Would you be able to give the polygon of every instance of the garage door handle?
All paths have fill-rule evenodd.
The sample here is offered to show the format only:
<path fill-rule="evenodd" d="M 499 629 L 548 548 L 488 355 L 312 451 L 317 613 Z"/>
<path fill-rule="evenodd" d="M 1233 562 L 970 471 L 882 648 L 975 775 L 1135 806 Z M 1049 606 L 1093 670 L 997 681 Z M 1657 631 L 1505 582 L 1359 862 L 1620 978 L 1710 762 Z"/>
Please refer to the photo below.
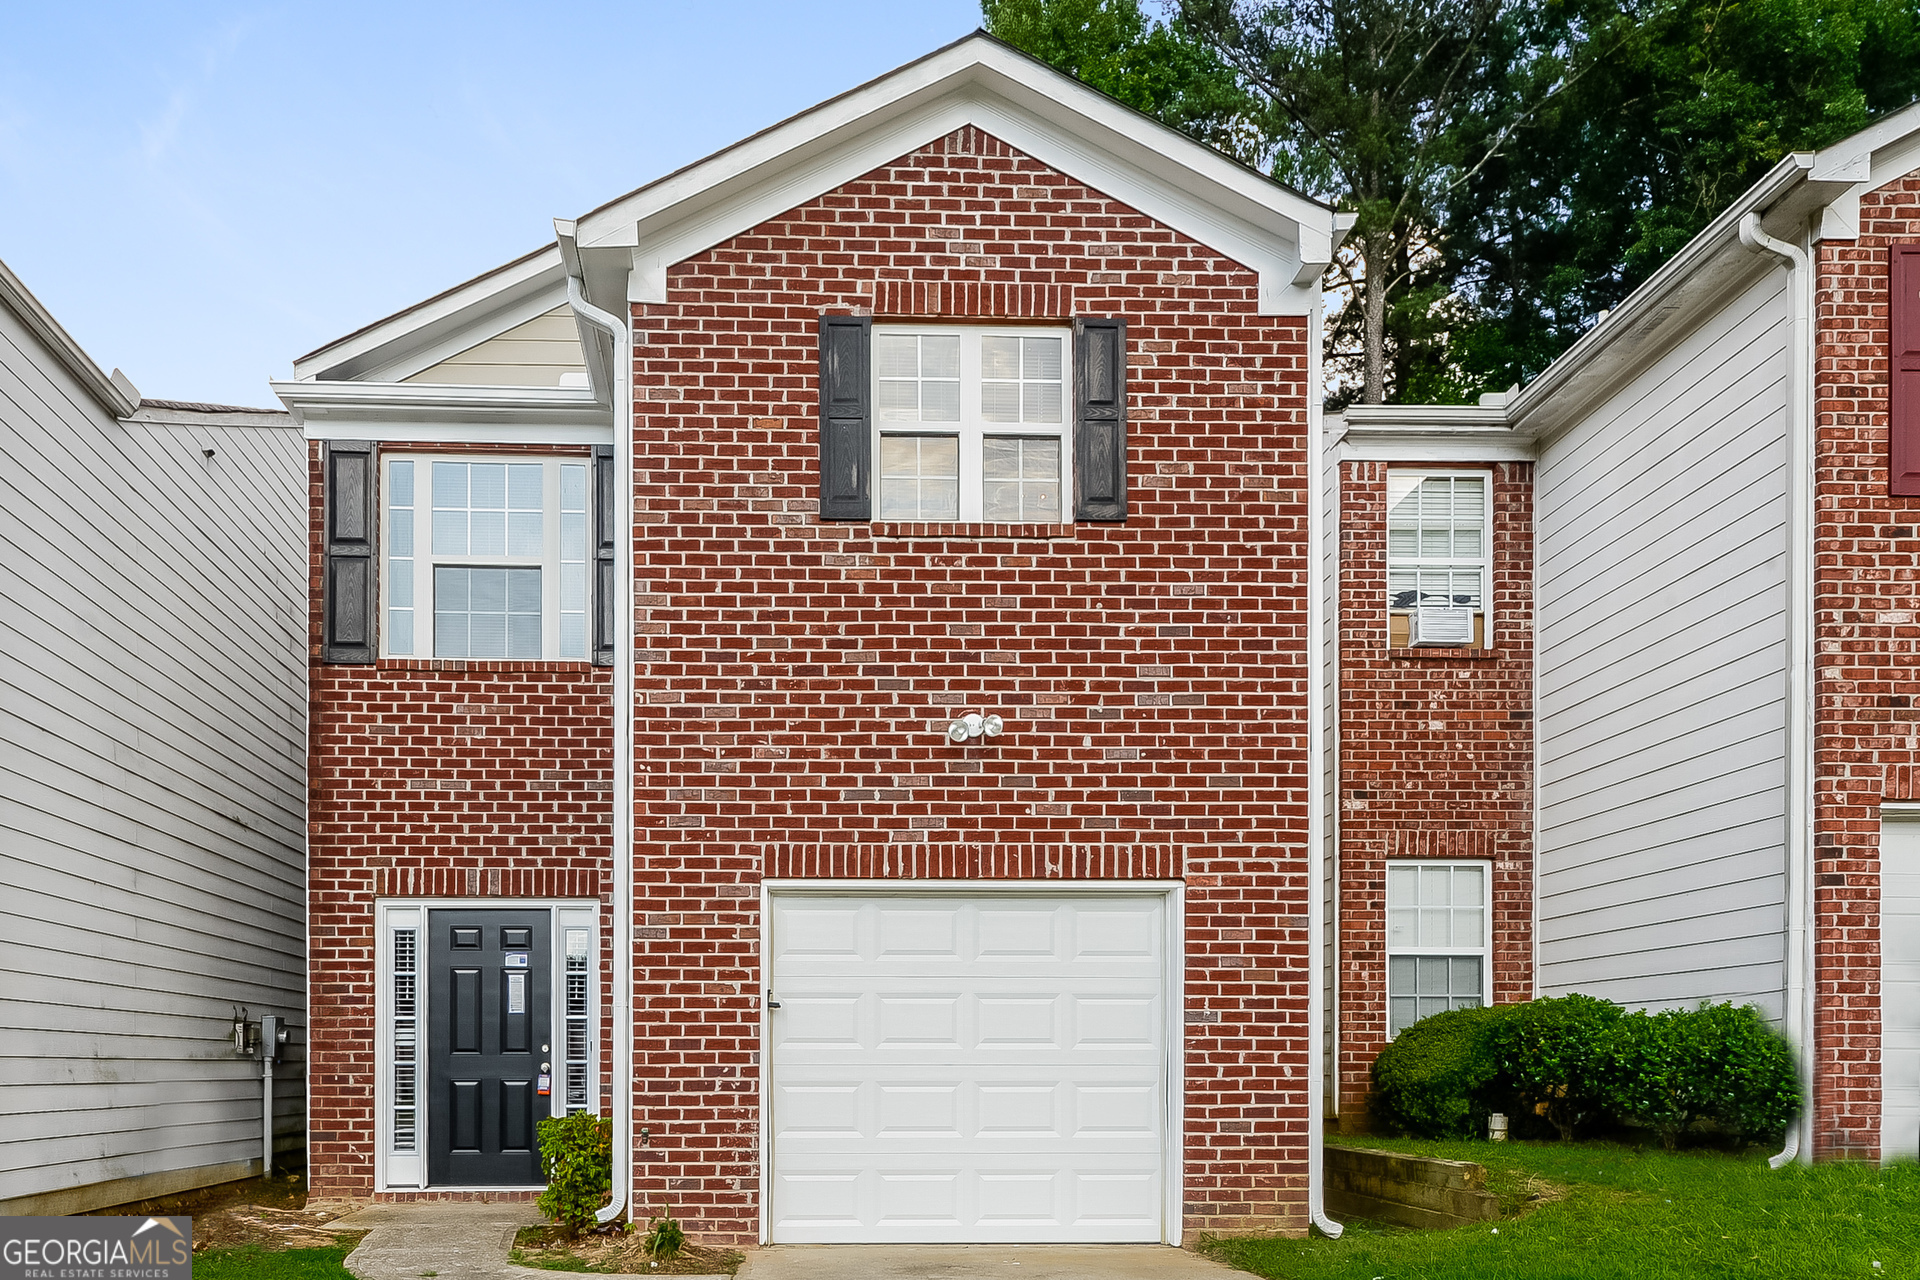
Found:
<path fill-rule="evenodd" d="M 766 1007 L 770 1010 L 780 1009 L 782 1004 L 773 998 L 773 992 L 767 992 Z"/>

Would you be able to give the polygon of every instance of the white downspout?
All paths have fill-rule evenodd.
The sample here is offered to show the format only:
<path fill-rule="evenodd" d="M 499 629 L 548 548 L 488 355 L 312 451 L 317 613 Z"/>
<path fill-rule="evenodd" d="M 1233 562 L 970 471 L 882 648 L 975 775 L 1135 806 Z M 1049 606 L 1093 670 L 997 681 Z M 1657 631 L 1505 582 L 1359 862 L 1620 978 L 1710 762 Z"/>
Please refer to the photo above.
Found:
<path fill-rule="evenodd" d="M 1325 847 L 1325 763 L 1327 711 L 1321 667 L 1325 660 L 1324 541 L 1324 439 L 1320 376 L 1323 305 L 1317 301 L 1309 315 L 1308 333 L 1306 473 L 1308 520 L 1306 557 L 1307 597 L 1306 655 L 1308 812 L 1306 841 L 1308 966 L 1307 1000 L 1308 1214 L 1310 1222 L 1330 1238 L 1339 1238 L 1344 1227 L 1327 1216 L 1324 1204 L 1324 1137 L 1327 1034 L 1323 925 L 1325 906 L 1323 898 L 1327 851 Z"/>
<path fill-rule="evenodd" d="M 568 268 L 567 297 L 574 314 L 611 336 L 613 351 L 612 387 L 614 486 L 617 494 L 613 682 L 612 896 L 614 1063 L 613 1069 L 614 1137 L 612 1148 L 612 1200 L 595 1215 L 602 1224 L 620 1217 L 629 1203 L 632 1183 L 633 1091 L 632 947 L 633 809 L 633 718 L 634 672 L 633 629 L 632 338 L 630 325 L 587 302 L 573 242 L 574 223 L 555 220 Z"/>
<path fill-rule="evenodd" d="M 1740 224 L 1740 240 L 1751 250 L 1772 252 L 1788 261 L 1790 326 L 1787 379 L 1786 572 L 1786 877 L 1787 883 L 1784 1023 L 1790 1040 L 1796 1045 L 1806 1097 L 1800 1118 L 1788 1132 L 1785 1148 L 1769 1162 L 1776 1169 L 1795 1161 L 1810 1163 L 1813 1144 L 1816 1030 L 1813 991 L 1814 906 L 1812 888 L 1813 743 L 1812 739 L 1813 633 L 1813 580 L 1812 277 L 1807 250 L 1763 233 L 1758 213 L 1748 213 Z"/>

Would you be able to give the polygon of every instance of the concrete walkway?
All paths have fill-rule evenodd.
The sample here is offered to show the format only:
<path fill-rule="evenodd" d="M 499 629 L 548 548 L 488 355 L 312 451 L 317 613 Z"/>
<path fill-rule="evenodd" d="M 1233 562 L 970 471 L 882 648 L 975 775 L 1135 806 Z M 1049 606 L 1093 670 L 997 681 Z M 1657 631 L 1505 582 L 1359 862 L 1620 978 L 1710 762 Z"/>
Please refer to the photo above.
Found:
<path fill-rule="evenodd" d="M 1241 1273 L 1182 1249 L 1153 1245 L 949 1245 L 821 1246 L 777 1245 L 750 1251 L 737 1280 L 996 1280 L 1215 1280 Z"/>
<path fill-rule="evenodd" d="M 448 1280 L 519 1280 L 553 1274 L 516 1266 L 507 1261 L 517 1229 L 543 1221 L 532 1203 L 437 1202 L 416 1204 L 374 1204 L 332 1221 L 330 1229 L 371 1231 L 346 1259 L 345 1268 L 360 1280 L 422 1280 L 422 1276 Z"/>

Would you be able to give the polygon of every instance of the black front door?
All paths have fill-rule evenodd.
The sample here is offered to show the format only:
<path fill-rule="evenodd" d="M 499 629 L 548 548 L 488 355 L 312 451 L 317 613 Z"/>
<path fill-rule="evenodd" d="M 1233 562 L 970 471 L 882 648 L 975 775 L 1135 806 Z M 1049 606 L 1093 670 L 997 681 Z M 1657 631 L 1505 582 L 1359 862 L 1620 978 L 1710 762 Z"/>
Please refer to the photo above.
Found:
<path fill-rule="evenodd" d="M 535 1122 L 549 1111 L 551 1074 L 549 913 L 543 910 L 437 910 L 430 912 L 428 1082 L 430 1113 L 428 1183 L 437 1186 L 529 1186 L 541 1183 L 535 1140 Z"/>

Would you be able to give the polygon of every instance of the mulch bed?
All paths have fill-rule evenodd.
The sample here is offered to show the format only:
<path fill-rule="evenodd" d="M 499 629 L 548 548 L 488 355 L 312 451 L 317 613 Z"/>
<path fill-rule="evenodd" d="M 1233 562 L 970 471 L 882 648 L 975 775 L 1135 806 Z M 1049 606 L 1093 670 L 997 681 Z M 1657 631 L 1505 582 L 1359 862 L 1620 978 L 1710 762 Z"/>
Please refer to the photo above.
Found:
<path fill-rule="evenodd" d="M 582 1232 L 572 1243 L 565 1240 L 557 1227 L 546 1226 L 523 1228 L 516 1237 L 514 1260 L 527 1266 L 616 1275 L 732 1275 L 745 1259 L 740 1252 L 686 1243 L 674 1256 L 660 1261 L 646 1257 L 641 1233 L 629 1233 L 618 1223 Z"/>
<path fill-rule="evenodd" d="M 355 1244 L 365 1232 L 334 1232 L 324 1225 L 340 1214 L 326 1209 L 308 1210 L 304 1179 L 298 1173 L 266 1179 L 248 1179 L 92 1211 L 88 1216 L 190 1216 L 193 1220 L 193 1247 L 196 1254 L 210 1247 L 255 1246 L 268 1250 L 319 1248 Z"/>

